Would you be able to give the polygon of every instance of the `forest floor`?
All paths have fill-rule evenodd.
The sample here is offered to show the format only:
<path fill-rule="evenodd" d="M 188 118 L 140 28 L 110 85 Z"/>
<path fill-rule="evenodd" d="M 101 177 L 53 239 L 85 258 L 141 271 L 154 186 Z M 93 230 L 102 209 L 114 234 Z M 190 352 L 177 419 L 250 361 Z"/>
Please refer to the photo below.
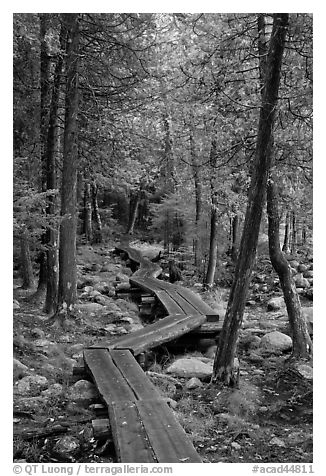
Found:
<path fill-rule="evenodd" d="M 116 299 L 113 285 L 119 275 L 131 275 L 120 258 L 112 253 L 114 242 L 99 246 L 78 246 L 79 310 L 67 329 L 51 325 L 40 304 L 31 299 L 32 292 L 21 289 L 19 278 L 14 281 L 14 298 L 16 302 L 13 319 L 14 367 L 14 460 L 22 462 L 116 462 L 112 440 L 94 438 L 91 421 L 95 416 L 91 403 L 96 403 L 96 399 L 76 402 L 71 391 L 80 377 L 73 375 L 72 367 L 82 363 L 82 349 L 115 335 L 131 332 L 142 325 L 136 304 L 129 299 Z M 162 348 L 160 352 L 150 352 L 148 367 L 150 377 L 170 403 L 176 416 L 188 434 L 204 462 L 311 463 L 313 459 L 312 408 L 312 381 L 303 377 L 285 364 L 289 353 L 278 353 L 267 355 L 249 353 L 246 345 L 248 333 L 244 329 L 259 328 L 263 333 L 276 329 L 287 333 L 286 313 L 285 308 L 267 313 L 266 301 L 274 295 L 274 291 L 264 291 L 249 300 L 246 309 L 243 334 L 239 344 L 240 380 L 238 388 L 215 387 L 204 381 L 200 387 L 188 391 L 185 378 L 164 379 L 167 366 L 182 354 L 201 358 L 207 355 L 207 348 L 179 350 L 178 356 L 171 348 Z M 204 293 L 199 286 L 192 269 L 182 283 L 197 291 L 210 304 L 216 301 L 218 307 L 225 308 L 229 289 L 223 286 Z M 159 249 L 151 247 L 152 257 Z M 304 306 L 312 304 L 304 300 Z"/>

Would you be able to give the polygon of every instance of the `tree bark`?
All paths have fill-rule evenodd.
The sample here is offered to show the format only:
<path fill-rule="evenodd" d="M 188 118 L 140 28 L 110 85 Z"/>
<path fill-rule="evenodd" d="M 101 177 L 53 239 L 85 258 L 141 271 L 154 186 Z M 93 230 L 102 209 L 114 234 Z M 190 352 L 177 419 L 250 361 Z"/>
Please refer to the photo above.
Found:
<path fill-rule="evenodd" d="M 63 14 L 63 21 L 67 31 L 66 74 L 67 74 L 66 83 L 65 123 L 64 138 L 63 161 L 61 196 L 61 211 L 62 219 L 60 229 L 59 270 L 59 281 L 57 314 L 64 317 L 73 310 L 77 296 L 76 247 L 77 215 L 77 139 L 78 89 L 78 69 L 79 47 L 79 14 Z"/>
<path fill-rule="evenodd" d="M 278 200 L 276 186 L 273 180 L 269 180 L 267 188 L 267 203 L 268 223 L 269 251 L 272 264 L 279 277 L 287 310 L 293 343 L 292 357 L 297 358 L 309 358 L 312 353 L 312 344 L 307 327 L 306 321 L 302 313 L 300 300 L 297 292 L 296 287 L 291 275 L 290 267 L 280 248 L 279 225 Z"/>
<path fill-rule="evenodd" d="M 94 240 L 97 244 L 102 242 L 102 222 L 98 204 L 98 188 L 97 184 L 93 181 L 91 185 L 92 200 L 93 210 L 93 215 L 96 228 L 94 235 Z"/>
<path fill-rule="evenodd" d="M 30 249 L 28 232 L 24 229 L 21 234 L 20 240 L 21 250 L 21 259 L 20 268 L 22 280 L 22 289 L 30 289 L 34 287 L 34 277 Z"/>
<path fill-rule="evenodd" d="M 244 226 L 234 278 L 231 289 L 225 318 L 219 341 L 220 343 L 215 357 L 212 378 L 213 383 L 221 382 L 230 386 L 237 385 L 239 377 L 238 372 L 234 367 L 234 362 L 239 330 L 242 323 L 244 309 L 257 247 L 261 219 L 266 197 L 266 191 L 267 181 L 272 162 L 273 142 L 273 131 L 280 79 L 281 66 L 284 48 L 286 31 L 288 23 L 288 14 L 273 14 L 273 28 L 271 36 L 266 64 L 262 102 L 259 121 L 254 166 L 252 170 L 252 174 Z"/>
<path fill-rule="evenodd" d="M 92 203 L 91 190 L 91 186 L 90 182 L 86 179 L 84 186 L 84 232 L 85 234 L 86 242 L 91 243 L 93 238 L 92 223 Z"/>
<path fill-rule="evenodd" d="M 218 206 L 216 193 L 214 189 L 214 168 L 217 162 L 216 151 L 217 143 L 215 138 L 212 141 L 210 157 L 211 174 L 210 183 L 211 202 L 210 235 L 210 241 L 208 259 L 206 278 L 205 283 L 207 287 L 211 287 L 214 285 L 214 281 L 217 263 L 218 253 L 217 254 L 218 246 Z"/>
<path fill-rule="evenodd" d="M 47 171 L 47 190 L 55 192 L 57 186 L 57 168 L 56 163 L 57 151 L 59 148 L 58 125 L 58 116 L 60 96 L 60 85 L 62 73 L 65 43 L 66 45 L 66 29 L 62 22 L 60 33 L 60 51 L 56 62 L 53 81 L 52 95 L 50 108 L 48 134 L 47 135 L 47 161 L 46 165 Z M 54 218 L 57 211 L 57 201 L 55 193 L 47 197 L 47 204 L 46 213 L 53 221 L 52 225 L 48 227 L 46 232 L 47 254 L 47 286 L 44 310 L 47 314 L 53 314 L 56 308 L 58 295 L 58 276 L 59 272 L 58 251 L 58 226 Z"/>
<path fill-rule="evenodd" d="M 287 254 L 290 252 L 289 244 L 290 230 L 290 215 L 288 211 L 287 210 L 285 221 L 285 231 L 283 244 L 282 249 L 283 252 Z"/>
<path fill-rule="evenodd" d="M 194 265 L 198 267 L 200 263 L 200 240 L 199 236 L 201 215 L 202 215 L 202 184 L 200 176 L 200 167 L 197 161 L 193 132 L 190 132 L 190 149 L 192 165 L 192 170 L 194 182 L 195 194 L 195 237 L 193 241 L 194 253 L 195 261 Z"/>
<path fill-rule="evenodd" d="M 295 253 L 296 252 L 297 242 L 297 237 L 296 220 L 296 216 L 295 211 L 292 211 L 291 216 L 291 225 L 292 230 L 291 237 L 291 253 Z"/>
<path fill-rule="evenodd" d="M 130 192 L 130 196 L 129 215 L 129 220 L 127 229 L 126 233 L 132 235 L 134 231 L 134 227 L 136 222 L 140 200 L 140 191 L 135 191 L 137 192 Z"/>
<path fill-rule="evenodd" d="M 46 41 L 46 35 L 48 31 L 49 23 L 49 14 L 39 14 L 40 30 L 40 145 L 41 167 L 41 188 L 44 193 L 47 189 L 47 185 L 46 181 L 47 175 L 47 138 L 49 122 L 50 99 L 51 83 L 51 60 L 48 54 L 48 49 Z M 37 290 L 33 297 L 33 300 L 42 300 L 46 291 L 47 281 L 47 271 L 46 252 L 44 247 L 47 243 L 46 234 L 46 230 L 41 237 L 41 242 L 42 248 L 39 254 L 38 260 L 39 266 L 39 274 Z"/>
<path fill-rule="evenodd" d="M 233 262 L 237 261 L 238 254 L 239 240 L 239 215 L 237 214 L 233 217 L 232 222 L 232 237 L 231 254 L 231 258 Z"/>

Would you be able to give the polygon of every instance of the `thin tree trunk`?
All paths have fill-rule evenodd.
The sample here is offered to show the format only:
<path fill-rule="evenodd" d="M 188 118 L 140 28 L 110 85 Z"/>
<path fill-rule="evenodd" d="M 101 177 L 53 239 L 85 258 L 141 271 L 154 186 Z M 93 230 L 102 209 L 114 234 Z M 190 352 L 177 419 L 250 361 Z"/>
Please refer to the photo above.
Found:
<path fill-rule="evenodd" d="M 289 244 L 290 230 L 290 215 L 288 211 L 287 210 L 285 221 L 285 231 L 283 244 L 282 249 L 283 252 L 287 254 L 290 252 Z"/>
<path fill-rule="evenodd" d="M 269 179 L 267 190 L 268 233 L 269 237 L 269 251 L 272 264 L 279 277 L 287 310 L 293 343 L 292 357 L 297 358 L 309 358 L 312 353 L 312 344 L 308 331 L 306 321 L 302 313 L 300 300 L 297 292 L 296 287 L 291 275 L 290 267 L 280 248 L 279 227 L 278 200 L 275 182 Z"/>
<path fill-rule="evenodd" d="M 21 258 L 20 269 L 22 280 L 22 289 L 30 289 L 34 287 L 34 277 L 30 249 L 28 232 L 24 229 L 21 234 L 20 240 L 21 250 Z"/>
<path fill-rule="evenodd" d="M 217 144 L 215 139 L 213 139 L 212 142 L 210 157 L 211 175 L 210 181 L 211 197 L 211 216 L 210 225 L 211 223 L 210 232 L 210 244 L 209 249 L 207 269 L 205 286 L 211 287 L 214 285 L 214 281 L 217 263 L 218 253 L 217 254 L 218 246 L 218 209 L 217 198 L 216 193 L 214 189 L 214 182 L 215 168 L 217 159 L 216 154 L 216 150 Z"/>
<path fill-rule="evenodd" d="M 240 219 L 238 214 L 237 214 L 233 217 L 232 222 L 232 239 L 231 254 L 231 258 L 233 262 L 237 261 L 238 254 L 239 240 L 239 228 L 240 222 L 239 224 Z"/>
<path fill-rule="evenodd" d="M 64 49 L 66 41 L 66 30 L 63 24 L 61 24 L 60 37 L 60 47 L 61 51 L 58 55 L 54 73 L 52 95 L 50 108 L 48 134 L 47 135 L 47 190 L 55 192 L 57 185 L 57 168 L 56 164 L 57 150 L 59 148 L 58 125 L 58 117 L 60 94 L 60 84 L 62 73 L 64 53 Z M 53 314 L 56 308 L 58 295 L 58 281 L 59 273 L 58 250 L 58 233 L 57 224 L 54 218 L 57 211 L 57 203 L 56 196 L 54 193 L 47 196 L 47 204 L 46 213 L 48 218 L 51 217 L 53 221 L 52 225 L 48 227 L 46 232 L 47 254 L 47 286 L 44 310 L 47 314 Z"/>
<path fill-rule="evenodd" d="M 272 162 L 273 150 L 273 131 L 278 95 L 282 60 L 284 48 L 286 31 L 288 24 L 288 14 L 273 14 L 273 28 L 269 46 L 264 83 L 262 102 L 260 113 L 254 166 L 253 166 L 246 213 L 239 254 L 229 298 L 225 319 L 219 341 L 220 343 L 215 357 L 213 369 L 212 382 L 221 382 L 230 386 L 238 385 L 239 373 L 234 367 L 234 363 L 239 331 L 241 325 L 253 266 L 255 258 L 262 214 L 266 198 L 266 191 L 267 181 Z"/>
<path fill-rule="evenodd" d="M 200 168 L 197 162 L 193 133 L 191 131 L 190 136 L 190 148 L 192 164 L 192 171 L 194 180 L 195 196 L 195 233 L 194 244 L 195 266 L 199 266 L 200 260 L 200 246 L 199 229 L 202 212 L 202 185 L 200 175 Z"/>
<path fill-rule="evenodd" d="M 64 138 L 63 161 L 61 196 L 61 210 L 62 220 L 60 228 L 59 273 L 58 304 L 57 314 L 64 317 L 73 310 L 77 297 L 76 246 L 77 216 L 77 139 L 78 89 L 78 69 L 79 47 L 79 14 L 63 14 L 63 21 L 68 31 L 66 61 L 67 80 L 66 87 L 65 124 Z"/>
<path fill-rule="evenodd" d="M 91 186 L 90 182 L 86 179 L 84 186 L 84 230 L 86 241 L 86 242 L 91 243 L 93 238 L 92 221 L 92 203 L 91 190 Z"/>
<path fill-rule="evenodd" d="M 291 218 L 292 231 L 291 240 L 291 252 L 292 254 L 296 252 L 297 242 L 297 235 L 296 220 L 296 216 L 295 211 L 292 211 Z"/>
<path fill-rule="evenodd" d="M 129 221 L 126 233 L 132 235 L 134 231 L 134 227 L 136 222 L 140 200 L 140 192 L 138 191 L 134 193 L 130 191 L 130 196 L 129 217 Z"/>
<path fill-rule="evenodd" d="M 47 50 L 46 35 L 48 31 L 49 14 L 39 14 L 40 30 L 40 144 L 41 166 L 41 188 L 44 193 L 47 189 L 47 185 L 46 181 L 47 173 L 47 138 L 49 122 L 50 98 L 51 82 L 50 78 L 51 70 L 51 60 Z M 39 253 L 38 261 L 39 265 L 39 274 L 37 290 L 33 296 L 33 300 L 36 301 L 42 300 L 45 296 L 47 281 L 47 272 L 46 251 L 42 249 Z M 45 230 L 41 237 L 41 245 L 44 247 L 47 243 Z"/>
<path fill-rule="evenodd" d="M 102 224 L 98 203 L 98 188 L 95 182 L 93 182 L 91 186 L 92 201 L 93 209 L 94 223 L 95 221 L 96 230 L 94 234 L 96 238 L 95 237 L 95 242 L 97 243 L 101 243 L 102 241 Z"/>

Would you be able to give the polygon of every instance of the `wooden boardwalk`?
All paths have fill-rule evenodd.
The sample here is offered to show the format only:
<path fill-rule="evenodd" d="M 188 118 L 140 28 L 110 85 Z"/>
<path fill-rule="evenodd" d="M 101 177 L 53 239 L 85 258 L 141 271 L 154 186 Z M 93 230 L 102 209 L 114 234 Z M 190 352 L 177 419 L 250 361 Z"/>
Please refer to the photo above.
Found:
<path fill-rule="evenodd" d="M 154 297 L 163 307 L 167 316 L 131 334 L 117 338 L 114 342 L 110 342 L 89 348 L 84 351 L 84 360 L 86 368 L 91 376 L 108 411 L 117 457 L 120 462 L 147 463 L 189 463 L 202 462 L 193 445 L 176 419 L 172 411 L 138 364 L 135 357 L 146 350 L 173 340 L 187 333 L 216 334 L 222 327 L 223 322 L 219 320 L 218 314 L 202 301 L 199 296 L 188 289 L 157 279 L 162 271 L 159 265 L 152 262 L 127 244 L 121 244 L 116 247 L 118 252 L 129 260 L 129 264 L 134 273 L 130 279 L 131 286 L 139 288 Z"/>

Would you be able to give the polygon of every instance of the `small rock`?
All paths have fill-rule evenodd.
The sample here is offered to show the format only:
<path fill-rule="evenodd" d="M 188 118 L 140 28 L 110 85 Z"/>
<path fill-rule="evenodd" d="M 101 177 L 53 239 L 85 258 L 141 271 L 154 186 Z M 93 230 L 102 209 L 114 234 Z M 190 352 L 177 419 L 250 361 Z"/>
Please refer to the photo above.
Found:
<path fill-rule="evenodd" d="M 80 443 L 78 439 L 74 437 L 69 435 L 65 435 L 65 436 L 59 439 L 56 443 L 53 449 L 56 453 L 63 457 L 68 456 L 70 456 L 76 454 L 80 449 Z"/>
<path fill-rule="evenodd" d="M 264 358 L 260 355 L 256 353 L 252 352 L 248 355 L 247 359 L 249 362 L 254 363 L 262 363 L 264 360 Z"/>
<path fill-rule="evenodd" d="M 175 376 L 182 377 L 186 377 L 190 378 L 192 377 L 203 378 L 212 376 L 213 365 L 207 364 L 209 363 L 204 363 L 200 360 L 196 358 L 192 357 L 193 358 L 182 358 L 178 359 L 169 366 L 166 370 L 166 372 Z"/>
<path fill-rule="evenodd" d="M 93 286 L 85 286 L 83 289 L 84 292 L 89 294 L 94 290 Z"/>
<path fill-rule="evenodd" d="M 281 297 L 277 297 L 270 299 L 267 303 L 267 310 L 269 311 L 273 311 L 278 310 L 286 306 L 285 305 L 285 304 L 283 296 L 279 296 Z"/>
<path fill-rule="evenodd" d="M 309 281 L 305 278 L 303 276 L 301 272 L 294 277 L 294 281 L 297 288 L 309 288 L 310 286 L 310 285 Z"/>
<path fill-rule="evenodd" d="M 122 273 L 118 273 L 116 276 L 116 281 L 121 282 L 129 282 L 129 277 L 126 275 Z"/>
<path fill-rule="evenodd" d="M 294 268 L 297 269 L 300 265 L 300 263 L 296 260 L 290 260 L 289 263 L 293 269 Z"/>
<path fill-rule="evenodd" d="M 280 447 L 286 447 L 286 445 L 284 441 L 277 437 L 274 437 L 270 440 L 269 445 L 274 445 Z"/>
<path fill-rule="evenodd" d="M 259 408 L 259 412 L 264 413 L 268 412 L 268 407 L 266 406 L 262 406 L 260 407 Z"/>
<path fill-rule="evenodd" d="M 96 296 L 101 296 L 101 293 L 97 290 L 93 289 L 95 290 L 92 290 L 89 294 L 90 297 L 93 298 L 98 297 Z"/>
<path fill-rule="evenodd" d="M 88 405 L 94 402 L 98 398 L 98 394 L 96 388 L 93 384 L 86 380 L 78 380 L 74 385 L 70 387 L 68 395 L 69 400 L 77 403 L 81 405 Z"/>
<path fill-rule="evenodd" d="M 308 271 L 308 266 L 304 265 L 305 264 L 300 264 L 297 269 L 298 272 L 301 273 L 306 273 L 304 272 Z"/>
<path fill-rule="evenodd" d="M 45 389 L 48 385 L 47 378 L 39 375 L 30 375 L 25 377 L 18 381 L 15 387 L 17 394 L 21 395 L 25 395 L 36 396 L 40 394 L 41 390 Z"/>
<path fill-rule="evenodd" d="M 107 303 L 107 298 L 104 296 L 100 294 L 97 295 L 93 298 L 94 302 L 101 304 L 103 306 L 107 305 L 108 301 Z"/>
<path fill-rule="evenodd" d="M 254 369 L 252 373 L 255 375 L 264 375 L 265 373 L 263 370 L 259 369 Z"/>
<path fill-rule="evenodd" d="M 194 377 L 193 376 L 186 384 L 186 388 L 189 390 L 196 389 L 194 388 L 202 387 L 202 383 L 198 378 Z"/>
<path fill-rule="evenodd" d="M 165 398 L 166 403 L 173 409 L 176 409 L 178 405 L 177 401 L 176 401 L 173 399 L 169 397 Z"/>
<path fill-rule="evenodd" d="M 313 270 L 308 270 L 303 273 L 303 277 L 309 279 L 307 278 L 312 279 L 313 277 Z"/>
<path fill-rule="evenodd" d="M 209 347 L 205 353 L 205 357 L 210 358 L 208 359 L 213 359 L 215 356 L 217 349 L 217 345 L 213 345 Z"/>
<path fill-rule="evenodd" d="M 69 349 L 70 354 L 73 355 L 73 354 L 81 352 L 84 348 L 84 344 L 79 343 L 75 343 L 77 344 L 72 345 Z"/>
<path fill-rule="evenodd" d="M 34 328 L 31 332 L 32 337 L 39 339 L 44 339 L 45 337 L 45 333 L 42 329 L 38 328 Z"/>
<path fill-rule="evenodd" d="M 306 364 L 297 364 L 295 367 L 296 369 L 302 377 L 308 380 L 313 380 L 313 368 L 310 366 Z"/>
<path fill-rule="evenodd" d="M 240 444 L 236 442 L 232 442 L 231 445 L 231 446 L 234 450 L 238 450 L 237 451 L 241 449 L 241 445 Z"/>
<path fill-rule="evenodd" d="M 18 301 L 17 300 L 13 300 L 13 310 L 18 310 L 20 309 L 20 305 Z"/>
<path fill-rule="evenodd" d="M 272 352 L 282 352 L 287 351 L 292 349 L 292 340 L 289 336 L 278 331 L 273 331 L 266 334 L 261 338 L 260 347 L 262 350 Z"/>
<path fill-rule="evenodd" d="M 17 359 L 14 358 L 13 361 L 13 376 L 14 380 L 17 380 L 27 375 L 28 375 L 29 371 L 27 366 L 22 363 Z"/>

